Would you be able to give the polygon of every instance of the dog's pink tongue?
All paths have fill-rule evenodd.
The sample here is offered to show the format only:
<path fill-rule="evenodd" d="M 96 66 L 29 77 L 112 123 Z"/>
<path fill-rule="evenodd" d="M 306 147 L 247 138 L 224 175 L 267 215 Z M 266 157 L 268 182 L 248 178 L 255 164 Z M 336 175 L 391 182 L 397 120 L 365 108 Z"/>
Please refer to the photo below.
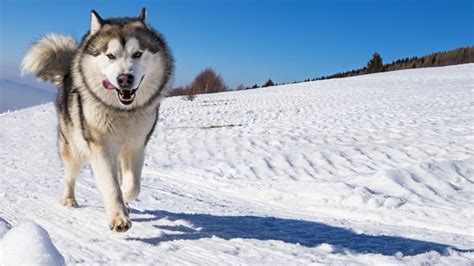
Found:
<path fill-rule="evenodd" d="M 116 88 L 115 86 L 106 79 L 105 78 L 102 82 L 102 86 L 103 85 L 105 89 L 110 90 L 115 90 Z"/>

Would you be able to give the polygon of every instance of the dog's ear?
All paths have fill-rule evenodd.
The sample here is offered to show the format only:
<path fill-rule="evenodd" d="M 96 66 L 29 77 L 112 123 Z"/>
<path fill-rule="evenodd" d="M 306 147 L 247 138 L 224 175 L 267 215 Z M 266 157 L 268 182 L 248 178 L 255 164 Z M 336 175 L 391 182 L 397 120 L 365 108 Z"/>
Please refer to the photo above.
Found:
<path fill-rule="evenodd" d="M 95 10 L 92 10 L 91 13 L 90 31 L 90 33 L 91 35 L 95 33 L 101 28 L 103 24 L 103 20 L 102 19 L 99 15 Z"/>
<path fill-rule="evenodd" d="M 144 25 L 147 25 L 147 16 L 146 9 L 144 6 L 141 10 L 140 14 L 139 19 Z"/>

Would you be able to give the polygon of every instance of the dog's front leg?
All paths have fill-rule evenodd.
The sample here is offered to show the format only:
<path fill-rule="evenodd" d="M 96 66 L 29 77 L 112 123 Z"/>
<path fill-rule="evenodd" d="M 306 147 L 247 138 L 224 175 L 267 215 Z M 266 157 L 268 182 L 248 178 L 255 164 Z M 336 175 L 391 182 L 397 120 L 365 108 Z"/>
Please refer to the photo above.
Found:
<path fill-rule="evenodd" d="M 93 144 L 91 142 L 91 163 L 98 188 L 102 195 L 109 223 L 109 226 L 111 230 L 119 232 L 126 232 L 131 226 L 131 222 L 128 216 L 128 213 L 125 207 L 117 176 L 117 156 L 116 151 L 109 146 Z"/>
<path fill-rule="evenodd" d="M 121 166 L 119 170 L 122 175 L 122 180 L 121 189 L 123 194 L 124 202 L 129 203 L 137 198 L 140 191 L 140 184 L 141 172 L 143 167 L 144 157 L 144 147 L 140 147 L 140 148 L 123 151 L 120 157 Z"/>

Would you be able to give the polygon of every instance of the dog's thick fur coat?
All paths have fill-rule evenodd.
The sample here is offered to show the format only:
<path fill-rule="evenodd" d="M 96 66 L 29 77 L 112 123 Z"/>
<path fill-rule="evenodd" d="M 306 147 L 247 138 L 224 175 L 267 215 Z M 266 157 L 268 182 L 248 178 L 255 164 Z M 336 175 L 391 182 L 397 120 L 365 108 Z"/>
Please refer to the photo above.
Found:
<path fill-rule="evenodd" d="M 163 37 L 149 26 L 146 17 L 146 12 L 144 8 L 138 18 L 116 18 L 104 20 L 94 11 L 91 12 L 90 30 L 83 38 L 80 44 L 70 37 L 52 34 L 47 35 L 32 45 L 22 61 L 23 72 L 32 73 L 41 79 L 55 84 L 58 88 L 58 95 L 56 105 L 59 120 L 58 133 L 59 147 L 65 170 L 65 184 L 62 202 L 65 206 L 78 207 L 74 191 L 76 177 L 89 157 L 98 188 L 102 195 L 110 229 L 119 232 L 127 231 L 131 226 L 127 205 L 138 196 L 140 189 L 140 179 L 144 158 L 144 150 L 157 122 L 161 95 L 170 85 L 173 69 L 173 60 L 168 47 Z"/>

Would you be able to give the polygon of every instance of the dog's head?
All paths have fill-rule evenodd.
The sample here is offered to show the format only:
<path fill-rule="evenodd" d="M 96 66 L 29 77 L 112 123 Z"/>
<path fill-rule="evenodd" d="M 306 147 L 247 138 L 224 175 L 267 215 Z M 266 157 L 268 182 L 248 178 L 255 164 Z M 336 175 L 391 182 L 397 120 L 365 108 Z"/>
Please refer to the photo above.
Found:
<path fill-rule="evenodd" d="M 161 92 L 170 80 L 173 67 L 172 59 L 165 41 L 162 36 L 151 28 L 148 24 L 146 16 L 146 10 L 142 9 L 140 16 L 135 18 L 119 18 L 104 20 L 94 11 L 91 12 L 90 32 L 84 37 L 81 47 L 82 51 L 78 60 L 79 73 L 86 88 L 99 100 L 109 106 L 122 109 L 130 109 L 146 105 Z"/>

